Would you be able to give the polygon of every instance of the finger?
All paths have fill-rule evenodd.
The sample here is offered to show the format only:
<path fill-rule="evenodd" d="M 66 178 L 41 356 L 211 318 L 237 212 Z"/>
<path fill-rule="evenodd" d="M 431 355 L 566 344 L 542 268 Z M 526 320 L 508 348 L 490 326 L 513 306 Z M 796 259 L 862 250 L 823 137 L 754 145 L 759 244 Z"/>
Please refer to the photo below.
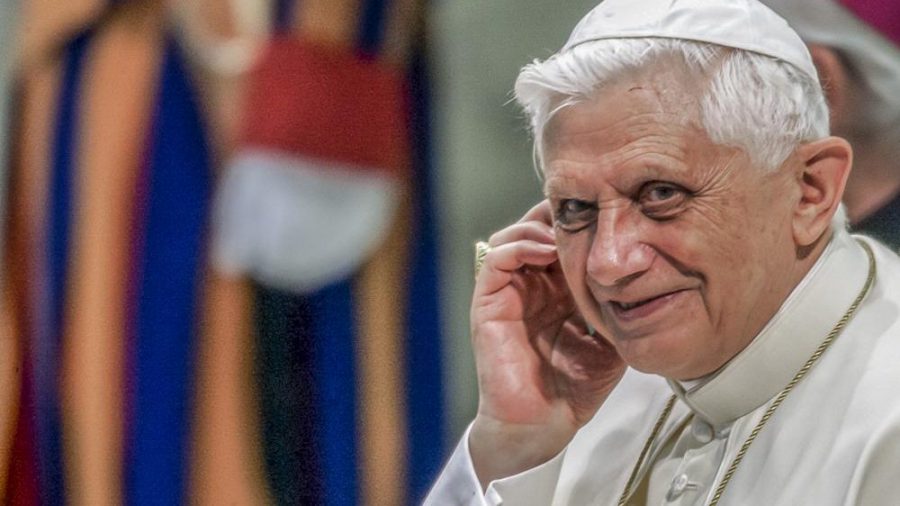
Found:
<path fill-rule="evenodd" d="M 488 242 L 491 247 L 497 247 L 503 244 L 521 240 L 528 240 L 550 244 L 555 244 L 555 235 L 551 227 L 543 222 L 535 221 L 529 221 L 527 222 L 519 222 L 503 229 L 493 234 L 490 238 Z"/>
<path fill-rule="evenodd" d="M 613 344 L 606 339 L 587 334 L 584 327 L 570 320 L 563 324 L 557 340 L 553 348 L 562 360 L 557 361 L 557 369 L 572 379 L 583 379 L 587 375 L 597 377 L 608 374 L 617 377 L 620 373 L 617 367 L 613 367 L 621 362 L 618 352 Z M 562 365 L 566 363 L 580 366 L 569 368 Z"/>
<path fill-rule="evenodd" d="M 584 339 L 593 341 L 595 339 L 589 334 L 589 330 L 581 314 L 575 311 L 566 321 L 562 328 L 571 335 Z"/>
<path fill-rule="evenodd" d="M 538 333 L 531 337 L 532 344 L 541 356 L 549 361 L 554 347 L 560 333 L 567 321 L 575 311 L 573 307 L 562 307 L 561 305 L 556 307 L 557 311 L 553 312 L 548 312 L 544 320 L 540 322 L 539 327 L 545 329 L 553 329 L 549 331 Z"/>
<path fill-rule="evenodd" d="M 549 200 L 545 199 L 530 209 L 518 222 L 534 221 L 538 221 L 552 226 L 552 212 Z"/>
<path fill-rule="evenodd" d="M 549 244 L 528 240 L 521 240 L 504 244 L 492 249 L 485 258 L 485 265 L 489 270 L 512 272 L 526 266 L 545 266 L 557 261 L 557 249 L 555 244 Z"/>
<path fill-rule="evenodd" d="M 523 297 L 523 318 L 546 324 L 551 324 L 557 319 L 571 313 L 574 307 L 568 287 L 563 280 L 548 271 L 549 267 L 543 267 L 531 268 L 527 266 L 519 271 L 519 275 L 513 276 L 511 283 Z"/>
<path fill-rule="evenodd" d="M 548 244 L 527 240 L 523 240 L 504 244 L 492 249 L 486 255 L 476 283 L 476 290 L 485 293 L 492 293 L 510 284 L 513 273 L 526 266 L 536 266 L 541 267 L 549 265 L 557 261 L 557 252 L 555 244 Z"/>

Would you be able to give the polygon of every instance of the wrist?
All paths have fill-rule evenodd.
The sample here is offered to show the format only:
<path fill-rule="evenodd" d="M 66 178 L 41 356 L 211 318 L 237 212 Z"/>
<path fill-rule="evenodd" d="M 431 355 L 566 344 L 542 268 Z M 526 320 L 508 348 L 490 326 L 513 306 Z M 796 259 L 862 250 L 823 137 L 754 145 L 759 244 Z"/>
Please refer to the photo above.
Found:
<path fill-rule="evenodd" d="M 475 420 L 469 433 L 469 451 L 475 471 L 483 490 L 493 481 L 515 475 L 546 463 L 560 453 L 568 445 L 578 429 L 556 428 L 546 424 L 513 424 L 505 423 L 483 415 L 478 415 Z"/>

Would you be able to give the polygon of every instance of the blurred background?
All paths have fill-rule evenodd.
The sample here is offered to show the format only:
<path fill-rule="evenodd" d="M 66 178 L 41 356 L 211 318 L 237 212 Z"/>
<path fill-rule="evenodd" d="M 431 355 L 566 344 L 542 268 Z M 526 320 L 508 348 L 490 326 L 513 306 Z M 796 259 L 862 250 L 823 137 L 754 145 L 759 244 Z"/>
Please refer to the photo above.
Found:
<path fill-rule="evenodd" d="M 0 500 L 9 504 L 418 504 L 474 412 L 477 400 L 467 325 L 474 241 L 515 220 L 540 198 L 526 126 L 509 95 L 518 69 L 532 59 L 549 56 L 592 2 L 366 0 L 0 0 L 0 205 L 4 206 L 0 360 Z"/>
<path fill-rule="evenodd" d="M 476 410 L 477 398 L 468 324 L 474 242 L 513 221 L 541 198 L 526 125 L 510 94 L 518 70 L 532 59 L 550 56 L 595 0 L 454 0 L 0 0 L 0 267 L 0 503 L 16 505 L 218 504 L 383 505 L 419 504 Z M 832 100 L 835 132 L 850 139 L 859 153 L 845 202 L 856 227 L 900 248 L 900 93 L 900 3 L 849 0 L 772 0 L 812 44 Z"/>

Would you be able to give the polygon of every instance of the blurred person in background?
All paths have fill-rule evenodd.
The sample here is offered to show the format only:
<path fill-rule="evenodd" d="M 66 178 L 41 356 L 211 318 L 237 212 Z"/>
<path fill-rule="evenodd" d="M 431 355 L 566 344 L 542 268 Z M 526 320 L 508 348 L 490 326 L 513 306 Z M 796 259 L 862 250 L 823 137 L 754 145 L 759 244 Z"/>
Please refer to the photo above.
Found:
<path fill-rule="evenodd" d="M 219 300 L 206 278 L 205 235 L 214 177 L 213 131 L 221 124 L 206 115 L 199 88 L 165 2 L 148 0 L 51 2 L 30 0 L 21 2 L 15 57 L 14 115 L 8 131 L 12 141 L 7 219 L 8 231 L 3 267 L 5 322 L 19 352 L 13 402 L 3 410 L 15 418 L 10 452 L 2 455 L 9 469 L 1 491 L 11 504 L 97 504 L 144 503 L 151 497 L 167 503 L 180 503 L 187 496 L 192 466 L 199 462 L 190 458 L 194 430 L 203 424 L 192 424 L 196 382 L 195 355 L 203 347 L 207 301 Z M 253 466 L 252 453 L 231 453 Z"/>
<path fill-rule="evenodd" d="M 863 0 L 763 0 L 788 21 L 808 44 L 829 102 L 833 133 L 849 140 L 854 148 L 854 167 L 844 197 L 853 230 L 877 238 L 896 250 L 900 249 L 900 91 L 900 3 L 893 1 Z"/>
<path fill-rule="evenodd" d="M 4 346 L 0 416 L 0 502 L 19 504 L 412 504 L 421 499 L 443 456 L 443 415 L 435 242 L 429 184 L 430 173 L 428 92 L 421 1 L 221 0 L 24 0 L 14 68 L 15 80 L 6 252 L 2 268 Z"/>

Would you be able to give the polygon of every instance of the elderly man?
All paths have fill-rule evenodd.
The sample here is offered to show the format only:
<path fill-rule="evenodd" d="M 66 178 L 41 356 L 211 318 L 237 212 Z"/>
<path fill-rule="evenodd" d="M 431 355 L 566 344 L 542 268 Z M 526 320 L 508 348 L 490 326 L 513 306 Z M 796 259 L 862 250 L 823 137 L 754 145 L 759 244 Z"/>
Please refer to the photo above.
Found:
<path fill-rule="evenodd" d="M 807 43 L 825 89 L 831 112 L 832 132 L 849 140 L 855 149 L 853 174 L 848 182 L 844 198 L 854 230 L 879 239 L 896 251 L 900 246 L 900 95 L 900 3 L 893 1 L 847 0 L 765 0 L 767 4 L 788 21 Z"/>
<path fill-rule="evenodd" d="M 900 501 L 900 320 L 900 259 L 878 242 L 849 236 L 839 206 L 853 158 L 849 143 L 829 134 L 827 106 L 806 46 L 781 18 L 755 0 L 606 0 L 580 22 L 559 54 L 525 67 L 516 84 L 517 99 L 530 116 L 547 198 L 515 224 L 493 235 L 486 246 L 471 308 L 472 336 L 479 376 L 480 402 L 476 417 L 425 503 L 429 504 L 594 504 L 883 505 Z"/>

